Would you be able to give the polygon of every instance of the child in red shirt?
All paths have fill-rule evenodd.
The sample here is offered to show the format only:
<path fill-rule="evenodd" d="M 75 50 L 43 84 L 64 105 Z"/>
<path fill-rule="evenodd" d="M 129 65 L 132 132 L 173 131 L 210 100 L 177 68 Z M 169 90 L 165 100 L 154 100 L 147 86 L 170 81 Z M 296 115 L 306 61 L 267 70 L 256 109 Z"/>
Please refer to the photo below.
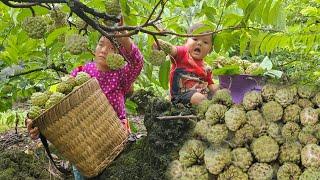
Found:
<path fill-rule="evenodd" d="M 190 103 L 195 105 L 200 104 L 203 100 L 207 99 L 209 94 L 213 95 L 218 88 L 218 86 L 213 83 L 211 70 L 207 68 L 203 60 L 208 54 L 212 52 L 213 48 L 212 41 L 212 34 L 207 35 L 192 37 L 188 38 L 186 42 L 183 46 L 171 46 L 171 52 L 169 52 L 171 59 L 172 64 L 170 72 L 170 87 L 171 101 L 174 103 L 179 103 L 188 104 Z M 190 34 L 199 28 L 203 26 L 203 24 L 196 24 L 191 26 L 188 32 Z M 160 41 L 160 46 L 163 45 L 164 41 Z"/>

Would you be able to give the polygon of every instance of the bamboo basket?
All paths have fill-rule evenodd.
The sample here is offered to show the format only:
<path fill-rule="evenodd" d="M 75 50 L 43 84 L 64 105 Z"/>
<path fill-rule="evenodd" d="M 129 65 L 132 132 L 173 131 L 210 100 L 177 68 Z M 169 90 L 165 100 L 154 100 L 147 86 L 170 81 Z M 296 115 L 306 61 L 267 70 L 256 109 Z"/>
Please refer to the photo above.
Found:
<path fill-rule="evenodd" d="M 46 111 L 34 120 L 34 125 L 39 128 L 42 135 L 55 146 L 60 153 L 74 165 L 75 165 L 82 175 L 88 177 L 92 177 L 97 175 L 105 169 L 117 156 L 124 148 L 128 138 L 128 134 L 123 128 L 113 108 L 109 103 L 106 97 L 95 78 L 91 78 L 91 79 L 74 91 L 69 94 L 57 104 Z"/>

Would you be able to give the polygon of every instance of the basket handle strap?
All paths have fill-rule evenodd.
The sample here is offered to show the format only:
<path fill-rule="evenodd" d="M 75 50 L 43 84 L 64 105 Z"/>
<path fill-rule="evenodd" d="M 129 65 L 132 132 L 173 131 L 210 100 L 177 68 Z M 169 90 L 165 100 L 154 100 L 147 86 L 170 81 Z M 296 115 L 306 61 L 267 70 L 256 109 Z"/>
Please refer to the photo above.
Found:
<path fill-rule="evenodd" d="M 57 166 L 55 161 L 54 161 L 50 151 L 49 146 L 47 140 L 44 135 L 43 136 L 40 132 L 39 136 L 42 143 L 44 147 L 46 152 L 49 157 L 50 160 L 53 164 L 61 173 L 66 174 L 71 173 L 68 170 L 62 167 L 59 167 Z"/>

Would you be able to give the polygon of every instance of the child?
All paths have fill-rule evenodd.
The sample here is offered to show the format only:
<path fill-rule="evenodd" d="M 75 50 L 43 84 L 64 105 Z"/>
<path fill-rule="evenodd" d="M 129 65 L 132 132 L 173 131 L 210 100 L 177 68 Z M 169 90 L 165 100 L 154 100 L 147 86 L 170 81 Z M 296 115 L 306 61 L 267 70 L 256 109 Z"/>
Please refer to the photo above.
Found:
<path fill-rule="evenodd" d="M 171 46 L 171 52 L 168 52 L 171 58 L 172 64 L 170 72 L 170 87 L 171 101 L 174 103 L 178 103 L 198 105 L 209 96 L 214 94 L 218 87 L 217 85 L 213 84 L 212 74 L 209 68 L 207 68 L 203 60 L 213 49 L 212 42 L 212 35 L 205 35 L 203 36 L 191 37 L 187 39 L 186 43 L 182 46 Z M 188 33 L 191 34 L 197 29 L 204 25 L 199 23 L 190 27 Z M 160 48 L 169 44 L 163 41 L 159 41 Z"/>

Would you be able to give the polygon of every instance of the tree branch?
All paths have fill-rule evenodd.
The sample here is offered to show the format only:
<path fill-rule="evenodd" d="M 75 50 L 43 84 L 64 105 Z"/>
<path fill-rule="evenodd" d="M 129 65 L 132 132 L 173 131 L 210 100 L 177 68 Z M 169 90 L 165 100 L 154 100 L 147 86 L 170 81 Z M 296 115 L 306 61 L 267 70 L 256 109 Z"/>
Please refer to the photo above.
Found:
<path fill-rule="evenodd" d="M 49 3 L 64 3 L 68 5 L 71 10 L 71 14 L 74 13 L 83 20 L 89 25 L 96 30 L 101 34 L 105 36 L 109 39 L 112 37 L 127 37 L 138 34 L 140 32 L 142 32 L 154 36 L 161 36 L 174 35 L 180 37 L 193 37 L 209 35 L 220 33 L 222 31 L 232 30 L 239 29 L 253 29 L 271 32 L 281 32 L 276 30 L 251 27 L 239 27 L 241 26 L 227 28 L 218 30 L 218 29 L 212 32 L 205 33 L 197 35 L 183 34 L 179 34 L 174 32 L 168 31 L 154 31 L 148 30 L 148 27 L 156 27 L 156 23 L 161 20 L 161 16 L 163 12 L 167 0 L 160 0 L 155 6 L 152 11 L 150 15 L 144 24 L 137 26 L 128 26 L 112 27 L 108 27 L 100 23 L 99 21 L 89 17 L 88 14 L 92 15 L 95 17 L 106 20 L 111 20 L 117 22 L 120 20 L 117 17 L 108 15 L 109 14 L 99 12 L 94 9 L 89 7 L 82 3 L 78 0 L 11 0 L 10 2 L 7 0 L 0 0 L 2 2 L 6 4 L 13 4 L 9 2 L 24 3 L 30 3 L 27 5 L 32 6 L 39 5 L 42 3 L 48 4 Z M 161 9 L 158 15 L 155 19 L 151 20 L 153 15 L 160 4 L 161 4 Z M 119 34 L 111 33 L 117 31 L 128 31 L 128 33 L 123 34 Z M 16 3 L 15 8 L 19 7 Z M 224 13 L 222 11 L 221 15 Z M 219 21 L 221 21 L 221 17 Z"/>
<path fill-rule="evenodd" d="M 38 68 L 27 71 L 12 75 L 13 76 L 8 76 L 8 78 L 14 78 L 25 75 L 40 71 L 51 69 L 53 70 L 62 72 L 67 74 L 68 73 L 66 69 L 64 69 L 57 67 L 53 65 L 49 66 L 47 66 L 42 68 Z"/>
<path fill-rule="evenodd" d="M 159 1 L 153 9 L 150 14 L 144 25 L 147 25 L 145 24 L 149 23 L 150 20 L 155 12 L 157 8 L 160 4 L 162 1 L 163 0 L 159 0 Z"/>
<path fill-rule="evenodd" d="M 41 3 L 30 3 L 16 4 L 10 3 L 10 2 L 5 0 L 1 0 L 1 2 L 2 2 L 6 5 L 13 8 L 29 8 L 36 5 L 38 5 Z"/>
<path fill-rule="evenodd" d="M 97 17 L 107 20 L 111 20 L 115 22 L 116 23 L 120 22 L 120 19 L 113 15 L 109 15 L 106 13 L 97 12 L 96 10 L 85 5 L 79 1 L 75 1 L 75 5 L 82 9 L 83 11 L 95 16 L 96 17 Z"/>

